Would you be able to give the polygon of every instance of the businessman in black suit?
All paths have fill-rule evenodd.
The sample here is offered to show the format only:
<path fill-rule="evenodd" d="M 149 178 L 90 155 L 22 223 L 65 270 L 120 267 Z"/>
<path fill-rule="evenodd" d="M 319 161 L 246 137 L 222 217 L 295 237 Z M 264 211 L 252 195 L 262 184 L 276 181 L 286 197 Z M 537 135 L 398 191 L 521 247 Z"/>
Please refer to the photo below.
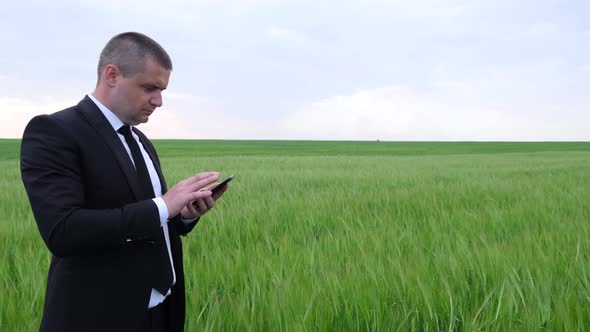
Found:
<path fill-rule="evenodd" d="M 167 87 L 172 67 L 168 54 L 157 42 L 140 33 L 123 33 L 112 38 L 101 52 L 98 68 L 98 82 L 95 90 L 77 105 L 53 114 L 37 116 L 30 121 L 24 132 L 21 149 L 21 169 L 22 177 L 40 233 L 52 255 L 48 276 L 41 331 L 180 331 L 184 330 L 185 302 L 181 236 L 190 232 L 202 215 L 212 208 L 225 189 L 214 195 L 207 188 L 219 178 L 216 172 L 199 173 L 167 189 L 156 150 L 146 136 L 133 126 L 146 122 L 154 110 L 162 104 L 162 91 Z"/>

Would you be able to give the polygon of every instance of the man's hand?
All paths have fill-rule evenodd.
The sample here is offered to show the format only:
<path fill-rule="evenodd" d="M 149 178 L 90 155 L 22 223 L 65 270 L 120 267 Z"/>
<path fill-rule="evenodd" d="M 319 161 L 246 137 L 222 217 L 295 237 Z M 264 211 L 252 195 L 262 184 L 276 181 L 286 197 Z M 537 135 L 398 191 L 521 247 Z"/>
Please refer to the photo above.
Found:
<path fill-rule="evenodd" d="M 200 217 L 212 209 L 217 199 L 221 197 L 228 187 L 226 183 L 222 188 L 213 195 L 198 199 L 188 204 L 181 210 L 181 214 L 183 218 L 188 219 L 195 219 Z M 212 188 L 217 184 L 215 183 L 206 189 Z"/>
<path fill-rule="evenodd" d="M 191 202 L 201 199 L 205 199 L 207 198 L 213 200 L 211 191 L 207 190 L 201 190 L 218 179 L 219 175 L 217 172 L 205 172 L 186 179 L 179 182 L 167 191 L 162 197 L 168 209 L 169 217 L 171 218 L 179 214 Z"/>

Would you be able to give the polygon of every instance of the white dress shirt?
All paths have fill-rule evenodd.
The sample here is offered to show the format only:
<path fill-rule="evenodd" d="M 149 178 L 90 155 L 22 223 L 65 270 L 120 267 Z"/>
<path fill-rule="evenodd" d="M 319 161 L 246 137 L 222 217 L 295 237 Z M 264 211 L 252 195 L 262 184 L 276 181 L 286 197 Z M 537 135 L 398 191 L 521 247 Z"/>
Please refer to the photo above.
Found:
<path fill-rule="evenodd" d="M 166 244 L 172 270 L 173 280 L 172 285 L 174 285 L 176 281 L 176 277 L 171 253 L 169 232 L 168 227 L 168 223 L 169 213 L 166 205 L 162 197 L 161 183 L 158 176 L 152 161 L 138 137 L 133 131 L 131 131 L 133 137 L 137 142 L 146 165 L 151 181 L 155 195 L 154 202 L 158 208 L 162 230 L 164 234 Z M 98 107 L 105 116 L 113 128 L 113 129 L 118 135 L 130 158 L 133 163 L 133 158 L 128 145 L 125 140 L 124 136 L 116 131 L 125 124 L 110 110 L 96 99 L 92 94 L 88 94 L 88 96 Z M 170 288 L 165 295 L 162 294 L 156 290 L 152 289 L 150 298 L 148 308 L 152 308 L 163 302 L 166 296 L 170 295 L 171 291 Z M 186 223 L 187 219 L 182 221 Z"/>

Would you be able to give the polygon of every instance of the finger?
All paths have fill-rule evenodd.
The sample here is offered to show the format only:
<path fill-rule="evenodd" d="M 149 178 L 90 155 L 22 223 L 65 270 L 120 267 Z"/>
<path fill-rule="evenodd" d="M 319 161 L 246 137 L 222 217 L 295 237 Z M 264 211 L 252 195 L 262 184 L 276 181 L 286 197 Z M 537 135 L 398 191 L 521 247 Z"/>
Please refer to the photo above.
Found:
<path fill-rule="evenodd" d="M 197 191 L 203 188 L 218 179 L 218 175 L 212 175 L 208 177 L 200 180 L 191 184 L 187 187 L 189 191 Z"/>
<path fill-rule="evenodd" d="M 200 214 L 197 210 L 195 206 L 194 207 L 194 202 L 189 202 L 191 203 L 187 204 L 187 209 L 188 209 L 190 214 L 194 216 L 199 216 Z"/>
<path fill-rule="evenodd" d="M 206 189 L 209 190 L 213 189 L 215 186 L 219 184 L 219 183 L 220 182 L 216 181 L 210 184 L 211 185 L 206 186 Z"/>
<path fill-rule="evenodd" d="M 219 173 L 217 172 L 213 172 L 205 172 L 197 174 L 189 178 L 190 179 L 190 183 L 194 183 L 198 181 L 212 176 L 216 176 L 219 177 Z"/>
<path fill-rule="evenodd" d="M 196 207 L 198 211 L 202 214 L 204 214 L 208 209 L 206 204 L 204 200 L 203 199 L 199 199 L 193 203 Z"/>
<path fill-rule="evenodd" d="M 205 197 L 203 200 L 206 205 L 208 210 L 212 209 L 215 204 L 215 202 L 212 197 Z"/>
<path fill-rule="evenodd" d="M 187 201 L 195 201 L 202 198 L 209 197 L 212 195 L 211 191 L 204 190 L 200 191 L 202 190 L 198 191 L 194 191 L 190 193 L 189 194 L 190 199 Z"/>

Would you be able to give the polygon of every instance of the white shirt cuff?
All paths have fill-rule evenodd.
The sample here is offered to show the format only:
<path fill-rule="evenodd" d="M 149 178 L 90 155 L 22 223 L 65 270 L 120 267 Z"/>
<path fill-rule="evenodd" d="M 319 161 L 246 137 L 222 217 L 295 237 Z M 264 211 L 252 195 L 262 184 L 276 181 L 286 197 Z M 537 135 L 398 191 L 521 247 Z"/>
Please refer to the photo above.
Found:
<path fill-rule="evenodd" d="M 181 216 L 181 221 L 186 225 L 188 225 L 194 222 L 200 218 L 189 219 L 185 219 L 185 218 Z"/>
<path fill-rule="evenodd" d="M 161 197 L 157 197 L 153 199 L 154 203 L 157 205 L 159 213 L 161 226 L 162 225 L 168 221 L 169 215 L 168 209 L 164 201 Z"/>

